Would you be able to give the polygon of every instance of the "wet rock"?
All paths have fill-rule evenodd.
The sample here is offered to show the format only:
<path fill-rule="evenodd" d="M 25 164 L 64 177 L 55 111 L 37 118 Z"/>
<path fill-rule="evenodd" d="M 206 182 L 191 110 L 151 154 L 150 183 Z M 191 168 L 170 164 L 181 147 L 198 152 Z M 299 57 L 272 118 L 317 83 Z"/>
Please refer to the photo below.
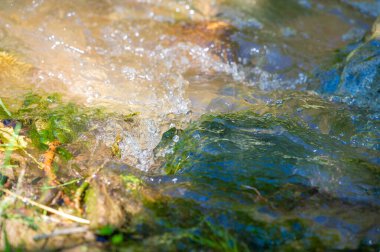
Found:
<path fill-rule="evenodd" d="M 192 43 L 203 47 L 206 51 L 210 51 L 212 55 L 216 56 L 220 59 L 224 61 L 236 61 L 236 51 L 232 42 L 230 38 L 236 28 L 227 22 L 215 20 L 213 21 L 205 21 L 193 22 L 189 23 L 183 22 L 178 23 L 169 27 L 168 31 L 177 37 L 177 42 L 183 42 Z"/>
<path fill-rule="evenodd" d="M 345 96 L 349 98 L 349 102 L 360 107 L 367 107 L 376 110 L 380 109 L 380 40 L 376 38 L 364 44 L 351 53 L 346 60 L 345 66 L 342 71 L 340 83 L 337 90 L 337 94 Z"/>
<path fill-rule="evenodd" d="M 379 38 L 380 36 L 380 15 L 375 22 L 372 28 L 372 37 L 377 38 L 375 37 Z"/>
<path fill-rule="evenodd" d="M 211 115 L 202 117 L 200 122 L 190 127 L 184 134 L 179 136 L 179 140 L 174 147 L 172 155 L 168 155 L 168 160 L 166 164 L 166 170 L 169 174 L 188 169 L 190 173 L 201 173 L 204 177 L 213 176 L 215 171 L 218 175 L 218 179 L 229 181 L 234 175 L 237 182 L 250 184 L 254 178 L 258 181 L 262 181 L 269 188 L 271 183 L 263 179 L 268 176 L 275 180 L 274 184 L 294 183 L 317 186 L 339 197 L 346 197 L 344 191 L 349 190 L 351 194 L 356 196 L 350 199 L 357 200 L 362 199 L 380 203 L 372 195 L 369 199 L 367 192 L 353 186 L 353 181 L 375 185 L 371 179 L 364 181 L 364 177 L 356 178 L 350 164 L 344 160 L 355 158 L 364 158 L 351 147 L 343 145 L 326 135 L 321 135 L 307 127 L 298 119 L 293 120 L 284 114 L 267 113 L 259 115 L 251 111 L 245 111 L 223 115 Z M 345 176 L 344 181 L 334 184 L 325 183 L 338 176 Z M 340 166 L 339 171 L 332 167 L 336 165 Z"/>
<path fill-rule="evenodd" d="M 343 101 L 356 106 L 364 108 L 368 108 L 377 111 L 380 107 L 380 53 L 379 18 L 373 27 L 372 34 L 366 39 L 368 40 L 356 45 L 353 50 L 351 49 L 343 61 L 338 63 L 328 71 L 318 74 L 322 84 L 321 92 L 326 93 L 335 94 L 341 97 Z"/>
<path fill-rule="evenodd" d="M 344 2 L 359 10 L 361 12 L 365 14 L 369 15 L 373 17 L 376 17 L 380 15 L 380 1 L 376 0 L 369 1 L 367 0 L 344 0 Z"/>
<path fill-rule="evenodd" d="M 178 142 L 174 145 L 172 154 L 168 153 L 164 168 L 170 176 L 162 186 L 164 192 L 174 198 L 198 203 L 201 212 L 207 212 L 216 223 L 222 223 L 253 248 L 291 248 L 297 244 L 310 249 L 315 245 L 308 244 L 310 237 L 318 242 L 317 248 L 356 249 L 362 240 L 373 236 L 366 232 L 373 224 L 380 206 L 376 165 L 367 160 L 368 156 L 377 156 L 376 152 L 358 155 L 357 149 L 345 146 L 334 138 L 328 135 L 317 134 L 299 120 L 285 114 L 266 113 L 261 116 L 252 111 L 246 111 L 220 115 L 207 115 L 180 134 Z M 323 109 L 322 103 L 314 106 L 305 102 L 303 109 Z M 368 219 L 358 221 L 357 216 L 364 211 Z M 277 236 L 273 230 L 284 230 L 283 235 Z M 292 236 L 297 232 L 295 226 L 303 230 L 299 235 Z M 374 241 L 380 241 L 379 235 L 374 236 Z M 180 202 L 171 204 L 181 207 Z M 175 221 L 172 217 L 168 222 Z M 355 226 L 355 231 L 349 228 Z"/>
<path fill-rule="evenodd" d="M 261 115 L 270 114 L 275 116 L 288 118 L 289 117 L 296 118 L 300 124 L 306 125 L 312 130 L 321 134 L 329 135 L 333 137 L 338 141 L 353 146 L 375 150 L 379 150 L 378 140 L 377 136 L 379 132 L 376 121 L 377 116 L 371 114 L 367 115 L 365 110 L 355 111 L 351 111 L 346 104 L 337 104 L 322 98 L 315 92 L 275 91 L 270 93 L 261 91 L 256 88 L 237 86 L 232 85 L 221 91 L 222 96 L 211 101 L 208 108 L 210 113 L 228 113 L 250 109 Z"/>
<path fill-rule="evenodd" d="M 108 225 L 118 227 L 124 224 L 127 219 L 121 205 L 118 201 L 117 197 L 111 195 L 104 183 L 100 183 L 96 181 L 91 182 L 85 198 L 86 208 L 86 215 L 90 222 L 91 227 L 96 228 Z"/>

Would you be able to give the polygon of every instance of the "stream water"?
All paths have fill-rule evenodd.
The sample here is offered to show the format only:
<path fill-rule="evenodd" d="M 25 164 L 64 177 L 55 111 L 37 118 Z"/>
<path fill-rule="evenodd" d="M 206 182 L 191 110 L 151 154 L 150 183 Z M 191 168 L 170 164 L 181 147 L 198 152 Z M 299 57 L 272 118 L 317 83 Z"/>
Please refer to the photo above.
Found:
<path fill-rule="evenodd" d="M 139 112 L 136 128 L 124 129 L 111 119 L 97 137 L 111 147 L 117 134 L 121 134 L 121 158 L 132 167 L 149 172 L 141 176 L 168 197 L 167 201 L 152 205 L 150 213 L 142 223 L 136 224 L 147 237 L 145 246 L 175 246 L 155 240 L 164 234 L 173 235 L 176 249 L 187 249 L 180 241 L 190 232 L 196 241 L 207 235 L 219 244 L 237 244 L 238 250 L 251 249 L 356 249 L 360 248 L 379 249 L 380 231 L 379 84 L 379 46 L 376 38 L 368 45 L 360 41 L 370 30 L 380 12 L 380 1 L 237 0 L 179 1 L 122 0 L 78 1 L 34 0 L 1 0 L 0 5 L 0 50 L 13 54 L 32 67 L 26 74 L 14 73 L 0 74 L 0 96 L 14 100 L 31 90 L 38 92 L 60 92 L 66 99 L 88 106 L 101 106 L 120 113 Z M 366 69 L 368 85 L 364 88 L 350 88 L 349 78 L 361 69 L 345 67 L 341 78 L 337 63 L 342 62 L 351 51 L 368 47 L 371 71 Z M 360 63 L 360 59 L 351 53 L 349 58 Z M 222 247 L 210 247 L 217 251 Z"/>

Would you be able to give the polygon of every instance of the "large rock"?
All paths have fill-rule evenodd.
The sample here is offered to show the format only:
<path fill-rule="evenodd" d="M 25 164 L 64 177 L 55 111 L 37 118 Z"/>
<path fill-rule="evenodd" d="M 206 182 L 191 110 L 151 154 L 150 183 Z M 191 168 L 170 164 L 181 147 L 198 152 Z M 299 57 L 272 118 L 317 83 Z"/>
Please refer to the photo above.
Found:
<path fill-rule="evenodd" d="M 337 91 L 338 94 L 344 95 L 349 98 L 349 102 L 360 107 L 367 107 L 376 110 L 380 109 L 380 39 L 375 38 L 362 45 L 354 51 L 347 57 L 345 66 L 341 75 L 341 79 Z"/>
<path fill-rule="evenodd" d="M 371 156 L 358 155 L 357 149 L 346 146 L 331 136 L 318 134 L 292 116 L 267 114 L 261 116 L 252 111 L 246 111 L 221 115 L 206 115 L 181 133 L 178 139 L 167 156 L 165 166 L 166 172 L 173 175 L 161 184 L 165 194 L 184 201 L 190 201 L 193 207 L 211 216 L 207 219 L 226 227 L 252 250 L 278 250 L 295 249 L 295 243 L 306 250 L 331 249 L 359 249 L 361 242 L 368 245 L 380 243 L 380 235 L 376 230 L 379 219 L 375 216 L 380 206 L 377 165 L 365 160 Z M 175 209 L 182 206 L 178 201 L 170 208 Z M 166 221 L 172 224 L 175 218 L 171 217 Z M 317 244 L 309 243 L 311 237 Z M 358 215 L 367 216 L 359 220 Z M 293 235 L 302 229 L 298 236 Z M 293 224 L 289 226 L 289 219 Z"/>
<path fill-rule="evenodd" d="M 356 46 L 346 57 L 343 61 L 336 65 L 331 69 L 319 75 L 322 83 L 322 92 L 327 93 L 336 94 L 342 97 L 344 101 L 356 106 L 377 111 L 380 107 L 380 22 L 380 18 L 375 23 L 371 34 L 361 43 Z"/>

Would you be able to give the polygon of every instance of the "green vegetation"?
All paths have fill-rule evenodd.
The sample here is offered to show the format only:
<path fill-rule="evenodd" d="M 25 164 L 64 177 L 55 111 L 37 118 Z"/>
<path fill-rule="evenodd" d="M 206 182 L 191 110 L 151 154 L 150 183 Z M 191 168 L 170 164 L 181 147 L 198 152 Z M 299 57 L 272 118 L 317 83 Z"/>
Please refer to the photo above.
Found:
<path fill-rule="evenodd" d="M 263 105 L 258 104 L 254 109 L 232 113 L 205 115 L 184 130 L 173 128 L 164 133 L 161 141 L 155 151 L 163 163 L 162 169 L 167 174 L 159 189 L 140 173 L 129 168 L 123 174 L 118 174 L 113 178 L 95 167 L 91 167 L 91 172 L 82 172 L 74 165 L 75 172 L 81 172 L 79 177 L 64 176 L 64 183 L 57 185 L 38 185 L 41 192 L 61 190 L 72 198 L 77 198 L 75 212 L 91 220 L 95 235 L 114 249 L 146 249 L 177 250 L 204 249 L 212 251 L 238 251 L 282 249 L 292 251 L 302 248 L 318 249 L 337 246 L 341 242 L 339 230 L 326 228 L 307 219 L 300 218 L 297 214 L 298 209 L 312 217 L 316 213 L 308 206 L 319 206 L 323 203 L 333 208 L 342 203 L 332 187 L 329 194 L 322 194 L 317 187 L 309 184 L 310 174 L 297 174 L 297 170 L 311 171 L 356 178 L 358 174 L 368 174 L 363 179 L 368 186 L 378 174 L 378 167 L 329 135 L 336 136 L 340 131 L 351 132 L 354 127 L 349 115 L 344 108 L 332 109 L 333 105 L 315 96 L 293 92 L 284 97 L 276 93 L 272 95 L 283 102 Z M 92 120 L 102 121 L 107 116 L 100 110 L 83 108 L 71 103 L 62 102 L 58 95 L 41 95 L 28 94 L 17 110 L 9 111 L 3 103 L 1 118 L 8 124 L 0 128 L 1 152 L 8 153 L 7 166 L 17 169 L 19 165 L 10 157 L 15 153 L 26 155 L 27 151 L 37 155 L 47 150 L 52 141 L 58 140 L 64 145 L 56 151 L 61 157 L 52 163 L 59 175 L 66 163 L 61 161 L 75 157 L 71 152 L 86 143 L 77 142 L 79 136 L 89 130 Z M 31 230 L 45 224 L 38 221 L 39 211 L 31 215 L 14 214 L 8 204 L 1 208 L 3 219 L 21 222 Z M 113 145 L 108 148 L 108 157 L 119 163 L 121 137 L 117 136 Z M 133 120 L 132 115 L 118 117 L 122 122 Z M 111 189 L 104 186 L 103 181 L 109 181 Z M 174 136 L 179 136 L 179 140 L 174 142 Z M 283 216 L 277 220 L 272 216 Z M 294 112 L 294 106 L 300 109 Z M 171 153 L 163 157 L 162 153 Z"/>
<path fill-rule="evenodd" d="M 231 234 L 223 227 L 211 224 L 209 221 L 205 221 L 200 225 L 205 227 L 200 233 L 193 232 L 186 235 L 190 240 L 198 245 L 202 248 L 206 248 L 210 249 L 214 251 L 229 252 L 249 251 L 248 247 Z"/>
<path fill-rule="evenodd" d="M 56 140 L 63 144 L 71 142 L 77 138 L 80 133 L 86 130 L 87 124 L 90 118 L 95 118 L 101 114 L 101 110 L 90 110 L 85 108 L 81 108 L 71 103 L 66 104 L 62 102 L 59 96 L 55 94 L 46 96 L 41 96 L 34 94 L 29 94 L 25 99 L 20 109 L 14 113 L 13 119 L 20 121 L 29 129 L 29 135 L 34 145 L 41 149 L 46 149 L 49 143 Z"/>
<path fill-rule="evenodd" d="M 81 196 L 87 188 L 77 187 L 77 182 L 83 179 L 85 175 L 75 178 L 67 176 L 68 171 L 64 172 L 59 171 L 61 167 L 67 168 L 67 163 L 61 161 L 74 157 L 68 149 L 83 148 L 81 143 L 76 141 L 81 134 L 86 133 L 91 122 L 105 119 L 105 113 L 99 109 L 91 109 L 78 106 L 72 103 L 63 102 L 58 94 L 46 95 L 39 95 L 30 93 L 26 96 L 21 104 L 10 112 L 4 102 L 0 101 L 0 157 L 2 170 L 1 174 L 2 184 L 15 185 L 18 189 L 18 193 L 24 193 L 29 190 L 36 192 L 41 191 L 40 200 L 43 204 L 49 204 L 50 200 L 45 202 L 45 198 L 54 198 L 61 194 L 68 207 L 73 209 L 73 204 L 70 205 L 70 198 L 73 198 L 75 190 Z M 25 227 L 25 232 L 40 232 L 46 228 L 50 229 L 53 224 L 42 221 L 38 210 L 32 211 L 25 214 L 19 214 L 17 209 L 24 204 L 20 201 L 15 203 L 15 199 L 4 193 L 0 206 L 2 226 L 8 223 L 15 223 L 15 228 Z M 53 178 L 58 177 L 58 181 L 62 179 L 65 183 L 55 182 L 49 185 L 39 183 L 40 178 L 33 178 L 40 172 L 29 165 L 37 163 L 39 168 L 44 169 L 44 175 L 48 177 L 45 167 L 50 166 Z M 112 244 L 119 244 L 123 239 L 119 234 L 112 238 Z M 11 179 L 4 175 L 8 173 L 5 168 L 18 177 Z M 59 149 L 52 148 L 52 143 L 59 141 Z M 94 197 L 103 197 L 104 191 L 99 191 Z M 38 154 L 43 157 L 43 164 L 38 161 Z M 80 210 L 80 197 L 75 210 Z M 83 184 L 92 189 L 86 179 Z M 29 238 L 21 237 L 17 244 Z M 54 159 L 55 154 L 60 154 L 60 159 Z M 89 207 L 88 211 L 97 211 L 96 205 L 92 210 Z M 36 202 L 35 206 L 44 206 Z M 28 246 L 34 246 L 29 240 Z M 49 155 L 50 161 L 45 161 Z M 3 240 L 8 247 L 7 240 Z M 128 120 L 133 120 L 131 115 Z M 7 189 L 3 192 L 11 191 Z M 104 207 L 109 207 L 108 203 Z M 97 203 L 96 199 L 92 201 Z"/>
<path fill-rule="evenodd" d="M 371 1 L 243 0 L 88 1 L 40 1 L 36 4 L 7 0 L 0 4 L 0 35 L 0 250 L 9 251 L 232 251 L 379 251 L 380 240 L 379 91 L 379 58 L 378 21 L 373 28 L 375 33 L 354 44 L 343 46 L 362 37 L 372 20 L 365 10 L 375 9 Z M 106 108 L 90 108 L 80 103 L 103 104 Z M 142 113 L 118 114 L 132 109 L 141 109 Z M 315 68 L 320 69 L 315 79 Z"/>
<path fill-rule="evenodd" d="M 3 112 L 5 112 L 7 116 L 11 117 L 11 113 L 9 111 L 5 106 L 1 98 L 0 99 L 0 107 L 2 108 Z"/>

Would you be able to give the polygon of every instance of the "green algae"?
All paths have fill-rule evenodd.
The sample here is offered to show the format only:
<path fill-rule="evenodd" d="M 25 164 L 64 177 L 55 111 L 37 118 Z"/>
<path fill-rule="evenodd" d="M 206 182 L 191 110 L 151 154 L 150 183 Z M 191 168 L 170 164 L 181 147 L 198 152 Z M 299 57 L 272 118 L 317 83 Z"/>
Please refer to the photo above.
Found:
<path fill-rule="evenodd" d="M 235 251 L 263 251 L 280 249 L 282 251 L 301 251 L 305 249 L 325 249 L 335 245 L 339 240 L 339 234 L 333 231 L 323 230 L 312 231 L 307 227 L 312 223 L 295 218 L 268 221 L 258 218 L 253 218 L 251 213 L 255 208 L 251 207 L 249 211 L 236 210 L 233 212 L 220 209 L 210 209 L 205 211 L 199 204 L 190 200 L 164 198 L 160 200 L 144 204 L 146 208 L 142 214 L 133 218 L 129 235 L 131 239 L 120 247 L 138 249 L 145 248 L 149 250 L 179 250 L 183 251 L 190 250 Z M 233 216 L 233 221 L 229 222 L 223 221 L 223 216 Z M 319 236 L 324 236 L 323 242 Z"/>
<path fill-rule="evenodd" d="M 120 176 L 128 192 L 130 192 L 139 193 L 139 189 L 141 189 L 144 185 L 145 184 L 142 179 L 139 178 L 132 174 L 128 174 L 126 175 L 122 175 Z"/>
<path fill-rule="evenodd" d="M 336 135 L 342 130 L 349 132 L 354 126 L 343 108 L 339 115 L 326 126 L 328 134 L 323 134 L 311 125 L 321 120 L 313 112 L 331 118 L 336 114 L 329 103 L 312 96 L 294 101 L 294 97 L 303 97 L 297 93 L 291 95 L 280 104 L 269 104 L 265 109 L 261 108 L 225 114 L 213 114 L 205 115 L 184 130 L 173 128 L 166 132 L 155 153 L 166 153 L 161 159 L 164 164 L 163 169 L 169 178 L 180 178 L 178 184 L 163 183 L 161 189 L 168 194 L 177 190 L 185 191 L 185 197 L 164 196 L 148 199 L 141 195 L 152 185 L 134 173 L 127 173 L 120 176 L 128 196 L 143 202 L 143 210 L 133 215 L 131 222 L 127 228 L 117 226 L 126 217 L 105 189 L 95 183 L 86 191 L 85 204 L 88 217 L 95 222 L 96 229 L 112 223 L 113 231 L 105 236 L 110 245 L 120 249 L 140 249 L 145 248 L 167 250 L 207 249 L 221 251 L 275 250 L 294 251 L 305 249 L 323 249 L 341 246 L 342 240 L 340 231 L 314 223 L 312 218 L 302 218 L 296 213 L 300 209 L 313 216 L 314 212 L 308 209 L 309 205 L 329 204 L 333 208 L 333 202 L 326 203 L 326 197 L 341 202 L 339 192 L 320 193 L 319 185 L 312 185 L 307 174 L 288 175 L 287 170 L 293 167 L 301 167 L 306 171 L 319 168 L 324 172 L 334 172 L 334 167 L 343 167 L 344 175 L 364 174 L 363 181 L 368 182 L 370 177 L 378 176 L 378 166 L 329 135 Z M 86 131 L 90 120 L 102 118 L 102 111 L 95 111 L 62 102 L 58 96 L 41 96 L 29 95 L 18 110 L 12 111 L 13 121 L 22 122 L 28 136 L 34 134 L 32 141 L 38 148 L 45 149 L 50 140 L 58 139 L 67 145 L 74 142 L 82 132 Z M 99 202 L 112 208 L 99 214 Z M 366 193 L 373 194 L 377 188 L 368 188 Z M 295 105 L 303 108 L 298 111 L 292 111 Z M 179 136 L 179 142 L 173 142 L 173 136 Z M 118 215 L 108 219 L 100 219 L 113 214 Z M 286 217 L 276 219 L 270 215 Z M 74 185 L 65 190 L 75 189 Z M 275 167 L 283 167 L 283 171 Z"/>
<path fill-rule="evenodd" d="M 58 95 L 51 95 L 43 97 L 33 94 L 29 94 L 25 99 L 22 106 L 15 114 L 15 118 L 19 118 L 23 121 L 25 126 L 29 128 L 29 133 L 33 143 L 40 149 L 46 149 L 48 144 L 54 140 L 58 140 L 63 144 L 71 142 L 77 138 L 80 132 L 86 131 L 87 123 L 91 117 L 100 113 L 100 111 L 93 112 L 70 103 L 64 104 Z"/>
<path fill-rule="evenodd" d="M 277 174 L 276 166 L 297 166 L 307 171 L 317 167 L 324 167 L 323 172 L 342 166 L 357 171 L 357 175 L 371 170 L 370 176 L 379 171 L 377 166 L 327 135 L 337 136 L 342 132 L 350 136 L 356 126 L 349 120 L 350 116 L 346 109 L 341 109 L 315 96 L 305 95 L 306 99 L 302 99 L 300 92 L 272 96 L 279 99 L 286 98 L 275 104 L 270 104 L 260 111 L 250 110 L 237 113 L 206 115 L 184 131 L 173 128 L 165 134 L 157 150 L 163 148 L 172 149 L 172 153 L 163 158 L 165 163 L 164 170 L 169 177 L 177 175 L 190 181 L 186 184 L 164 186 L 164 190 L 178 188 L 189 193 L 182 198 L 169 197 L 151 202 L 145 201 L 145 213 L 135 217 L 134 223 L 125 231 L 115 227 L 110 231 L 100 231 L 99 235 L 107 236 L 109 241 L 117 247 L 148 247 L 152 249 L 173 250 L 207 249 L 221 251 L 270 250 L 293 251 L 308 249 L 313 250 L 324 250 L 332 247 L 341 248 L 341 234 L 336 230 L 327 228 L 299 215 L 296 209 L 307 210 L 308 204 L 317 208 L 322 204 L 326 204 L 326 197 L 341 202 L 341 197 L 329 192 L 325 194 L 301 175 L 295 175 L 292 180 L 287 180 L 288 174 Z M 30 130 L 34 144 L 43 150 L 51 140 L 58 139 L 65 144 L 75 141 L 78 137 L 78 133 L 87 131 L 87 111 L 72 104 L 61 103 L 60 98 L 54 95 L 45 97 L 32 95 L 24 101 L 18 117 Z M 86 202 L 90 218 L 94 220 L 99 219 L 99 215 L 93 215 L 99 204 L 97 200 L 102 192 L 97 186 L 87 191 Z M 135 188 L 147 187 L 147 183 L 132 175 L 121 175 L 127 191 L 140 192 Z M 244 172 L 251 167 L 244 166 L 245 162 L 260 169 L 269 169 L 268 173 L 249 174 Z M 269 160 L 264 160 L 264 164 L 256 164 L 255 155 L 261 158 L 266 155 Z M 234 172 L 230 173 L 230 166 L 237 170 L 242 168 L 242 176 L 238 175 Z M 114 156 L 119 157 L 118 138 L 116 141 Z M 63 149 L 61 155 L 71 158 L 71 154 Z M 177 143 L 173 143 L 173 137 L 178 135 L 181 140 Z M 126 115 L 123 120 L 129 122 L 134 118 Z M 275 162 L 268 166 L 264 165 L 272 158 Z M 341 157 L 351 157 L 351 153 L 353 157 L 340 162 Z M 371 195 L 375 192 L 371 188 L 366 192 Z M 335 154 L 325 156 L 324 151 Z M 257 190 L 263 197 L 257 198 Z M 284 175 L 285 181 L 277 178 Z M 208 197 L 201 195 L 203 193 L 212 195 Z M 318 150 L 318 155 L 313 154 L 314 150 Z M 231 197 L 223 198 L 231 192 Z M 286 218 L 281 218 L 281 214 L 285 214 Z M 263 181 L 268 174 L 268 181 Z M 233 162 L 240 159 L 244 162 Z"/>
<path fill-rule="evenodd" d="M 22 125 L 23 135 L 29 138 L 34 146 L 41 150 L 46 150 L 51 142 L 58 140 L 61 145 L 57 149 L 57 153 L 65 160 L 70 160 L 73 156 L 64 146 L 74 142 L 83 133 L 89 129 L 89 122 L 95 120 L 100 120 L 104 119 L 106 114 L 102 109 L 96 108 L 88 108 L 72 103 L 62 101 L 61 95 L 55 94 L 40 95 L 38 94 L 30 93 L 21 99 L 21 105 L 15 100 L 15 109 L 10 116 L 6 113 L 0 114 L 0 118 L 8 122 L 17 122 Z"/>
<path fill-rule="evenodd" d="M 316 97 L 304 95 L 304 99 L 292 99 L 303 95 L 291 93 L 288 99 L 282 99 L 280 103 L 270 104 L 263 108 L 256 104 L 251 110 L 230 113 L 205 115 L 181 132 L 173 128 L 165 133 L 156 153 L 166 153 L 163 163 L 162 169 L 174 183 L 167 182 L 161 186 L 164 194 L 172 195 L 168 202 L 147 206 L 156 214 L 150 218 L 157 220 L 160 230 L 166 230 L 165 241 L 172 235 L 173 243 L 185 246 L 197 246 L 197 242 L 192 243 L 184 233 L 195 232 L 195 237 L 207 238 L 207 227 L 198 227 L 204 219 L 217 226 L 221 222 L 224 230 L 217 234 L 227 233 L 252 250 L 279 250 L 283 251 L 322 250 L 334 248 L 346 249 L 355 248 L 367 237 L 366 230 L 377 220 L 376 213 L 379 205 L 377 151 L 357 151 L 357 149 L 336 137 L 341 132 L 354 132 L 356 125 L 350 119 L 350 115 L 344 108 L 331 104 Z M 321 127 L 312 126 L 319 121 L 324 121 L 327 131 L 321 134 Z M 366 212 L 365 221 L 356 220 L 357 214 Z M 357 239 L 347 241 L 347 235 L 350 231 Z M 196 209 L 201 213 L 189 212 L 188 205 L 192 205 L 192 212 Z M 173 143 L 173 135 L 178 135 L 179 140 Z M 294 107 L 302 107 L 302 110 L 294 111 Z M 336 108 L 341 114 L 335 118 Z M 181 218 L 182 214 L 195 217 Z M 349 229 L 355 225 L 355 231 Z M 324 115 L 330 120 L 317 115 Z M 172 220 L 179 219 L 179 223 Z"/>

